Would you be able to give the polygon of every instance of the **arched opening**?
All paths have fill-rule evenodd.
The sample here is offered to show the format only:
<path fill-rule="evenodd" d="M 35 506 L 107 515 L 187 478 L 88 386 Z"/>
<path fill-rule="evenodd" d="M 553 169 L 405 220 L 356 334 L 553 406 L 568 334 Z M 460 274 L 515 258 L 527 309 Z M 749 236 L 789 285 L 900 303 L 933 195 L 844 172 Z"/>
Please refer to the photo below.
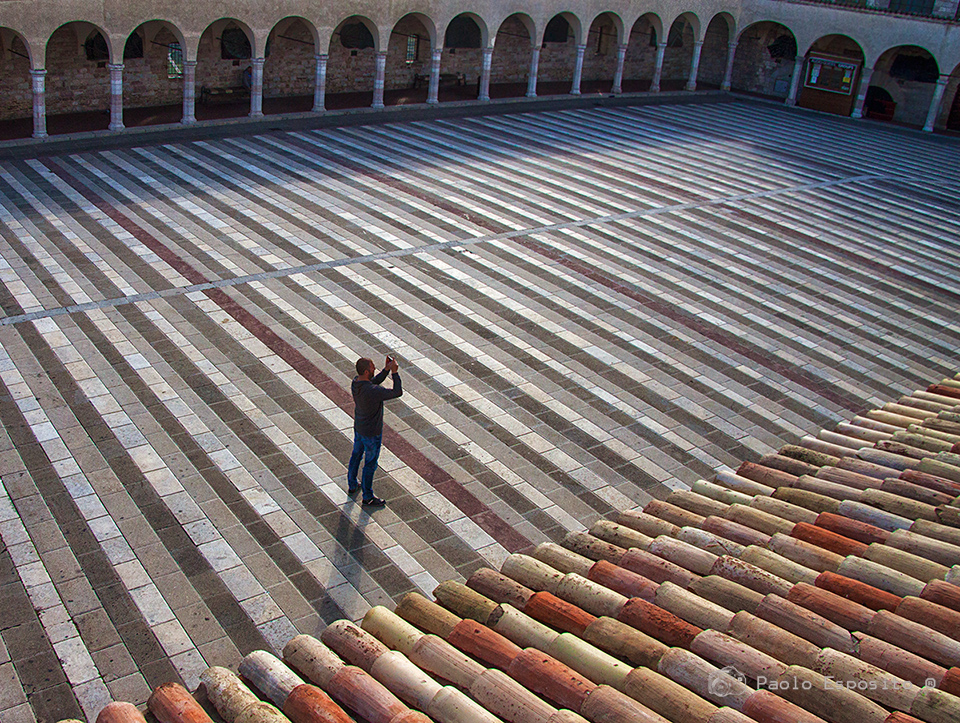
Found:
<path fill-rule="evenodd" d="M 307 20 L 299 17 L 289 17 L 280 21 L 271 31 L 264 49 L 263 92 L 263 111 L 267 114 L 310 111 L 312 107 L 316 73 L 316 43 L 314 30 Z"/>
<path fill-rule="evenodd" d="M 332 35 L 329 46 L 326 82 L 326 107 L 330 109 L 356 107 L 369 107 L 373 100 L 373 89 L 376 70 L 377 34 L 376 28 L 372 21 L 362 16 L 351 16 L 342 22 Z"/>
<path fill-rule="evenodd" d="M 859 45 L 849 37 L 842 35 L 829 35 L 816 40 L 806 55 L 798 90 L 797 104 L 803 107 L 841 115 L 850 115 L 853 109 L 863 68 L 864 54 Z"/>
<path fill-rule="evenodd" d="M 659 17 L 652 13 L 647 13 L 639 18 L 634 24 L 630 32 L 625 59 L 622 86 L 623 92 L 642 92 L 649 90 L 654 71 L 657 48 L 657 40 L 662 30 L 662 23 Z"/>
<path fill-rule="evenodd" d="M 712 18 L 704 33 L 697 83 L 698 88 L 716 89 L 721 87 L 725 74 L 729 43 L 733 33 L 733 19 L 725 13 L 720 13 Z"/>
<path fill-rule="evenodd" d="M 176 27 L 162 20 L 153 20 L 140 25 L 127 37 L 124 47 L 123 93 L 124 125 L 130 127 L 179 122 L 182 116 L 183 82 L 183 36 Z"/>
<path fill-rule="evenodd" d="M 734 61 L 731 86 L 733 90 L 771 98 L 785 99 L 789 94 L 795 59 L 798 51 L 795 35 L 786 27 L 776 22 L 760 22 L 747 27 L 740 35 Z"/>
<path fill-rule="evenodd" d="M 28 48 L 22 36 L 9 28 L 0 28 L 0 95 L 4 100 L 0 112 L 0 140 L 31 137 L 33 131 L 32 114 L 33 101 L 31 77 L 29 73 L 31 65 Z"/>
<path fill-rule="evenodd" d="M 666 46 L 661 77 L 661 90 L 682 90 L 688 81 L 694 50 L 694 46 L 699 34 L 699 19 L 691 13 L 685 13 L 674 20 L 666 36 Z"/>
<path fill-rule="evenodd" d="M 196 78 L 197 90 L 196 116 L 198 120 L 246 116 L 250 110 L 250 97 L 252 81 L 253 35 L 248 27 L 234 19 L 225 18 L 216 21 L 206 28 L 200 39 L 197 55 Z"/>
<path fill-rule="evenodd" d="M 577 24 L 576 17 L 569 13 L 562 13 L 553 17 L 545 27 L 539 60 L 537 91 L 538 95 L 565 94 L 571 90 L 573 73 L 576 60 Z"/>
<path fill-rule="evenodd" d="M 612 89 L 613 77 L 616 70 L 618 49 L 622 32 L 622 23 L 619 17 L 610 12 L 605 12 L 595 18 L 591 24 L 584 41 L 585 51 L 582 72 L 581 93 L 610 93 Z"/>
<path fill-rule="evenodd" d="M 523 97 L 526 92 L 532 54 L 532 39 L 535 32 L 533 21 L 529 16 L 518 13 L 510 16 L 501 23 L 496 35 L 492 60 L 490 94 L 492 98 L 503 97 Z"/>
<path fill-rule="evenodd" d="M 917 46 L 908 45 L 888 49 L 875 62 L 863 114 L 868 117 L 919 126 L 924 124 L 940 73 L 938 64 L 929 52 Z"/>
<path fill-rule="evenodd" d="M 408 14 L 399 20 L 392 30 L 387 51 L 384 101 L 386 105 L 396 105 L 425 102 L 427 98 L 433 46 L 431 38 L 435 35 L 427 25 L 430 21 L 426 18 L 417 14 Z"/>
<path fill-rule="evenodd" d="M 45 100 L 47 116 L 47 130 L 50 135 L 86 130 L 103 130 L 108 128 L 110 120 L 110 72 L 107 66 L 110 61 L 106 32 L 87 22 L 70 22 L 57 29 L 47 41 L 44 66 L 47 71 L 45 82 Z"/>
<path fill-rule="evenodd" d="M 442 59 L 439 98 L 440 102 L 476 98 L 479 93 L 480 76 L 482 68 L 483 49 L 486 39 L 485 27 L 479 17 L 471 13 L 463 13 L 452 19 L 445 29 Z"/>

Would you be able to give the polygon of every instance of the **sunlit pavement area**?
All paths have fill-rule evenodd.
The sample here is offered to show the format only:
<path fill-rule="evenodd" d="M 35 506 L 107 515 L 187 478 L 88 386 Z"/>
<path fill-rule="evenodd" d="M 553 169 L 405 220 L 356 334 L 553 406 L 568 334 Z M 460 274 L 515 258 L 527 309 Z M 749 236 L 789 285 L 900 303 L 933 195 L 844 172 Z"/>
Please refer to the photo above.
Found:
<path fill-rule="evenodd" d="M 0 164 L 0 420 L 0 720 L 11 723 L 81 717 L 112 699 L 143 703 L 153 686 L 175 679 L 193 689 L 207 664 L 232 667 L 251 649 L 281 647 L 291 636 L 434 587 L 536 545 L 760 455 L 957 371 L 960 299 L 960 152 L 951 140 L 745 101 L 720 104 L 605 108 L 348 127 L 44 156 Z M 345 493 L 345 466 L 352 443 L 350 383 L 356 358 L 391 355 L 400 363 L 405 395 L 387 404 L 385 438 L 375 490 L 389 505 L 371 514 Z"/>

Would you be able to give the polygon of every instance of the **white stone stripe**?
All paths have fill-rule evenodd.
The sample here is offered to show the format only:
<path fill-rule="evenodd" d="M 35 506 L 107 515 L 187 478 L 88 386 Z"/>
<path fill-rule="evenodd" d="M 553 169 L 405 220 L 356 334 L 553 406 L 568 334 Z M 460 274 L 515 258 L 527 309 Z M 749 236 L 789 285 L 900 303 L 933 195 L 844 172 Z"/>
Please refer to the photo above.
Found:
<path fill-rule="evenodd" d="M 23 584 L 48 638 L 63 668 L 64 673 L 85 715 L 92 720 L 112 698 L 104 682 L 102 673 L 94 661 L 49 574 L 30 535 L 10 498 L 4 485 L 0 479 L 0 536 L 10 555 L 16 571 Z M 23 383 L 20 375 L 2 371 L 0 375 L 6 385 L 12 382 L 15 387 Z M 0 362 L 9 360 L 6 350 L 0 347 Z M 28 400 L 21 396 L 14 398 L 19 407 Z"/>
<path fill-rule="evenodd" d="M 185 682 L 193 684 L 207 665 L 156 585 L 152 581 L 71 452 L 42 408 L 32 408 L 31 402 L 36 398 L 17 368 L 0 371 L 0 376 L 19 406 L 24 405 L 31 429 L 61 480 L 71 477 L 79 483 L 64 485 L 93 534 L 128 590 L 135 604 Z M 105 419 L 122 421 L 119 427 L 133 424 L 102 382 L 83 361 L 77 361 L 65 351 L 73 346 L 51 318 L 33 322 L 38 332 L 67 366 L 79 387 L 90 402 Z M 151 483 L 156 480 L 158 472 L 165 468 L 159 455 L 146 443 L 134 446 L 128 440 L 131 435 L 117 436 Z M 0 360 L 10 359 L 5 349 L 0 348 Z"/>

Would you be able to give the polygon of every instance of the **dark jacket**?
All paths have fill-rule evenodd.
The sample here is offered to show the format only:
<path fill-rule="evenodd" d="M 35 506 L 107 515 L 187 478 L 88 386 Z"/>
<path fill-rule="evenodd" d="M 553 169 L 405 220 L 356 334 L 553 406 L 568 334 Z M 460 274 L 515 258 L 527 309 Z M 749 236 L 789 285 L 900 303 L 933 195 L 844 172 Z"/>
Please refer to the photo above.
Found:
<path fill-rule="evenodd" d="M 354 425 L 355 433 L 361 436 L 373 437 L 382 435 L 383 427 L 383 401 L 402 396 L 402 387 L 399 373 L 394 373 L 392 377 L 393 389 L 382 388 L 381 384 L 386 378 L 388 371 L 384 369 L 370 380 L 362 380 L 356 377 L 352 383 L 352 393 L 355 403 L 355 420 Z"/>

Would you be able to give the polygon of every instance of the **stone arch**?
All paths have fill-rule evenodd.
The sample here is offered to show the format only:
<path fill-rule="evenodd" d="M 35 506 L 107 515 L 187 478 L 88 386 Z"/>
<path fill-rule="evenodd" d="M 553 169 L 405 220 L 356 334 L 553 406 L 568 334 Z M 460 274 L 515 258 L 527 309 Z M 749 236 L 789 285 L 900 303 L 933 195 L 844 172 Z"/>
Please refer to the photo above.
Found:
<path fill-rule="evenodd" d="M 582 74 L 582 93 L 595 92 L 608 93 L 612 90 L 613 77 L 616 70 L 618 49 L 624 35 L 624 24 L 619 15 L 611 10 L 599 14 L 594 18 L 585 34 L 585 50 Z"/>
<path fill-rule="evenodd" d="M 198 119 L 213 117 L 234 117 L 247 115 L 250 109 L 250 91 L 252 84 L 252 62 L 256 56 L 256 44 L 253 31 L 248 25 L 234 18 L 223 17 L 210 23 L 201 34 L 197 49 L 195 77 L 198 90 L 197 97 L 196 115 Z"/>
<path fill-rule="evenodd" d="M 429 81 L 432 51 L 436 48 L 437 31 L 434 22 L 428 17 L 419 13 L 408 13 L 399 19 L 392 28 L 387 46 L 385 89 L 389 91 L 404 88 L 426 88 Z M 391 104 L 389 98 L 385 102 Z"/>
<path fill-rule="evenodd" d="M 10 28 L 0 27 L 0 97 L 5 98 L 0 113 L 0 120 L 23 119 L 32 118 L 32 110 L 33 98 L 30 71 L 34 64 L 33 55 L 29 42 L 23 35 Z M 30 123 L 24 123 L 10 129 L 12 137 L 25 137 L 30 135 L 32 127 Z"/>
<path fill-rule="evenodd" d="M 440 100 L 451 99 L 463 99 L 467 88 L 471 89 L 470 96 L 475 98 L 479 91 L 484 49 L 489 47 L 490 39 L 489 30 L 484 20 L 477 13 L 465 12 L 457 15 L 449 20 L 444 28 L 441 70 L 442 84 L 452 86 L 453 91 L 441 93 Z"/>
<path fill-rule="evenodd" d="M 665 90 L 673 90 L 682 89 L 688 80 L 696 42 L 698 42 L 700 35 L 700 20 L 694 12 L 684 12 L 677 16 L 671 24 L 665 36 L 667 44 L 664 54 L 663 66 L 661 76 L 661 87 Z"/>
<path fill-rule="evenodd" d="M 627 40 L 627 50 L 625 56 L 622 90 L 626 92 L 648 91 L 654 71 L 656 56 L 656 41 L 663 33 L 663 22 L 656 13 L 650 12 L 644 14 L 636 20 L 630 30 Z"/>
<path fill-rule="evenodd" d="M 874 63 L 863 111 L 863 116 L 923 126 L 940 74 L 940 68 L 932 52 L 915 45 L 900 45 L 883 51 Z M 890 100 L 883 99 L 879 91 L 886 93 Z"/>
<path fill-rule="evenodd" d="M 768 97 L 783 99 L 788 96 L 794 67 L 794 61 L 798 52 L 796 36 L 789 28 L 775 21 L 758 21 L 744 28 L 739 36 L 732 73 L 732 90 Z"/>
<path fill-rule="evenodd" d="M 340 22 L 330 38 L 326 83 L 328 107 L 365 107 L 371 105 L 373 98 L 373 89 L 376 71 L 376 55 L 380 48 L 380 35 L 376 25 L 371 19 L 360 15 L 353 15 Z M 339 95 L 339 98 L 331 101 L 329 95 Z"/>
<path fill-rule="evenodd" d="M 550 18 L 546 24 L 541 39 L 541 49 L 539 61 L 537 94 L 545 95 L 566 93 L 570 92 L 577 52 L 577 46 L 583 36 L 581 24 L 577 16 L 570 12 L 560 12 Z"/>
<path fill-rule="evenodd" d="M 798 87 L 797 104 L 804 107 L 840 115 L 850 115 L 853 110 L 857 96 L 859 83 L 863 69 L 865 54 L 860 44 L 849 36 L 840 34 L 828 34 L 820 37 L 812 43 L 806 53 Z"/>
<path fill-rule="evenodd" d="M 45 81 L 45 99 L 47 115 L 52 116 L 73 113 L 105 110 L 110 108 L 110 72 L 108 66 L 111 58 L 110 39 L 107 32 L 94 24 L 84 21 L 74 21 L 63 24 L 52 33 L 45 46 L 44 66 L 47 70 Z M 107 129 L 109 122 L 109 114 L 104 114 L 93 127 L 98 130 Z M 98 33 L 103 40 L 106 48 L 106 58 L 102 54 L 102 46 L 95 39 Z M 51 133 L 57 132 L 58 124 L 55 119 L 48 125 Z"/>
<path fill-rule="evenodd" d="M 720 88 L 724 79 L 729 47 L 729 43 L 735 38 L 736 28 L 736 21 L 729 13 L 721 12 L 713 16 L 704 31 L 698 78 L 698 87 L 705 88 Z"/>
<path fill-rule="evenodd" d="M 309 109 L 314 89 L 316 72 L 316 56 L 319 52 L 317 28 L 308 20 L 299 16 L 289 16 L 277 22 L 269 33 L 264 49 L 263 92 L 265 101 L 272 98 L 286 98 L 298 108 L 303 105 L 302 111 Z M 305 98 L 301 104 L 292 99 Z"/>
<path fill-rule="evenodd" d="M 132 108 L 180 104 L 183 96 L 183 61 L 186 56 L 186 41 L 183 33 L 176 25 L 161 19 L 154 19 L 142 23 L 132 30 L 125 39 L 123 61 L 123 101 L 125 109 Z M 130 53 L 133 38 L 139 38 L 140 53 Z"/>
<path fill-rule="evenodd" d="M 491 69 L 491 97 L 519 97 L 525 95 L 534 44 L 538 35 L 536 24 L 530 16 L 524 13 L 514 13 L 503 20 L 498 28 L 494 39 Z"/>

